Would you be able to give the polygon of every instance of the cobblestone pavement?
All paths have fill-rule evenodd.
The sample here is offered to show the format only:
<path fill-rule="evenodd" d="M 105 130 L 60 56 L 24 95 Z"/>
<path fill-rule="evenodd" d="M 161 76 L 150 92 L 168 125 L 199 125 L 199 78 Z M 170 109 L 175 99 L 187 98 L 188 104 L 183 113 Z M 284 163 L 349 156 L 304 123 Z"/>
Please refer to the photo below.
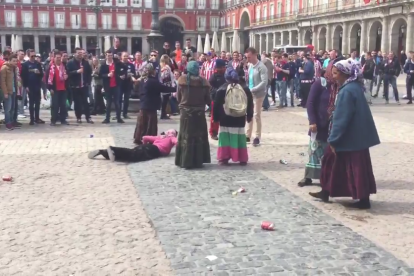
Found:
<path fill-rule="evenodd" d="M 15 179 L 12 183 L 0 181 L 0 275 L 55 276 L 152 275 L 172 275 L 170 264 L 161 248 L 148 218 L 137 196 L 125 166 L 103 161 L 94 161 L 87 159 L 87 152 L 94 149 L 103 148 L 114 143 L 109 128 L 100 124 L 62 127 L 38 126 L 30 128 L 26 121 L 23 129 L 6 133 L 3 126 L 0 130 L 0 154 L 1 174 L 11 174 Z M 94 138 L 89 138 L 92 133 Z"/>
<path fill-rule="evenodd" d="M 13 183 L 0 183 L 0 275 L 199 275 L 414 275 L 414 238 L 414 195 L 409 164 L 413 161 L 414 130 L 411 106 L 384 105 L 377 99 L 372 107 L 383 144 L 371 150 L 379 194 L 372 197 L 372 209 L 368 211 L 353 211 L 342 206 L 344 199 L 325 205 L 310 198 L 306 193 L 319 189 L 315 187 L 298 188 L 296 184 L 303 176 L 306 157 L 299 155 L 307 150 L 305 111 L 297 107 L 263 113 L 264 128 L 262 146 L 249 149 L 251 160 L 247 167 L 231 166 L 227 168 L 218 167 L 215 162 L 200 170 L 188 171 L 174 167 L 174 155 L 145 163 L 128 165 L 88 160 L 85 152 L 113 144 L 130 146 L 134 125 L 133 120 L 124 125 L 103 126 L 99 124 L 52 128 L 48 126 L 28 127 L 11 132 L 0 131 L 0 162 L 3 174 L 10 173 L 15 179 Z M 259 229 L 262 220 L 274 221 L 277 230 L 270 232 Z M 160 123 L 160 130 L 178 126 L 176 120 Z M 231 192 L 241 186 L 247 187 L 246 193 L 233 196 Z M 217 260 L 211 261 L 205 259 L 209 255 L 217 256 Z M 283 158 L 289 161 L 288 166 L 278 163 Z M 216 142 L 212 141 L 212 152 L 214 156 Z"/>

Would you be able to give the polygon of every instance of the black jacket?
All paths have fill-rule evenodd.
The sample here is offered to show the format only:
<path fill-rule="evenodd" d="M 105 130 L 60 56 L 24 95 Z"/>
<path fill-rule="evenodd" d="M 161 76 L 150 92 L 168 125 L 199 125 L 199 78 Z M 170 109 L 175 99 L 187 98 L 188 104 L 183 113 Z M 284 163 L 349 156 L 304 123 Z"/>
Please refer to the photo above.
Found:
<path fill-rule="evenodd" d="M 141 81 L 139 85 L 140 85 L 140 90 L 139 88 L 140 94 L 139 96 L 140 100 L 140 109 L 150 111 L 155 111 L 160 109 L 161 103 L 161 93 L 172 92 L 176 92 L 177 88 L 173 87 L 165 86 L 159 82 L 158 78 L 150 76 L 146 79 Z"/>
<path fill-rule="evenodd" d="M 224 76 L 224 72 L 221 74 L 217 73 L 213 73 L 210 78 L 209 81 L 210 87 L 211 85 L 210 94 L 211 99 L 213 102 L 218 88 L 220 88 L 226 81 Z"/>
<path fill-rule="evenodd" d="M 23 87 L 41 87 L 44 74 L 42 64 L 36 61 L 32 62 L 28 61 L 22 64 L 21 80 L 22 82 Z M 35 69 L 39 70 L 40 74 L 36 74 L 32 71 Z"/>
<path fill-rule="evenodd" d="M 364 79 L 373 80 L 374 73 L 375 67 L 375 63 L 373 59 L 368 59 L 370 60 L 365 60 L 363 75 Z"/>
<path fill-rule="evenodd" d="M 68 83 L 71 88 L 77 88 L 81 86 L 88 86 L 91 84 L 92 78 L 92 69 L 90 65 L 87 61 L 83 59 L 79 61 L 75 59 L 71 59 L 73 60 L 68 61 L 66 67 L 67 72 L 68 76 Z M 83 82 L 81 85 L 81 74 L 76 71 L 81 68 L 81 64 L 82 64 L 83 70 L 82 77 L 83 75 Z"/>
<path fill-rule="evenodd" d="M 105 62 L 103 63 L 102 63 L 100 68 L 99 75 L 102 79 L 102 83 L 105 91 L 109 90 L 110 84 L 110 79 L 108 76 L 109 72 L 110 73 L 109 69 L 109 65 Z M 127 71 L 122 63 L 114 61 L 115 71 L 114 71 L 116 79 L 116 83 L 118 87 L 122 82 L 123 80 L 119 77 L 124 76 L 126 76 Z"/>
<path fill-rule="evenodd" d="M 401 71 L 401 67 L 397 57 L 394 57 L 391 63 L 388 62 L 388 59 L 383 61 L 384 74 L 386 75 L 390 75 L 398 77 L 400 75 Z"/>
<path fill-rule="evenodd" d="M 414 63 L 410 61 L 406 62 L 406 63 L 404 67 L 404 71 L 407 75 L 407 78 L 414 78 L 414 73 L 410 73 L 410 71 L 414 71 Z"/>

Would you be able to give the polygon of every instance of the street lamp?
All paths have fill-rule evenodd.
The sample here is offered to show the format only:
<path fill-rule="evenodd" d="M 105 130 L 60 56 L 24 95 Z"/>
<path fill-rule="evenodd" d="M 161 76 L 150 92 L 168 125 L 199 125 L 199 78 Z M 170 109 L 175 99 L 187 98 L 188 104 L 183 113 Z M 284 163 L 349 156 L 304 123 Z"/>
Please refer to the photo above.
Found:
<path fill-rule="evenodd" d="M 150 51 L 155 50 L 159 51 L 159 56 L 163 53 L 161 53 L 163 42 L 163 36 L 160 32 L 159 11 L 159 7 L 158 0 L 152 0 L 151 15 L 152 13 L 151 30 L 147 37 L 147 41 L 150 47 Z"/>
<path fill-rule="evenodd" d="M 89 0 L 89 4 L 93 4 L 93 6 L 91 8 L 94 12 L 96 15 L 96 51 L 95 55 L 99 58 L 100 54 L 100 49 L 99 45 L 100 40 L 99 25 L 98 26 L 99 18 L 99 14 L 103 11 L 101 5 L 96 2 L 99 0 Z"/>

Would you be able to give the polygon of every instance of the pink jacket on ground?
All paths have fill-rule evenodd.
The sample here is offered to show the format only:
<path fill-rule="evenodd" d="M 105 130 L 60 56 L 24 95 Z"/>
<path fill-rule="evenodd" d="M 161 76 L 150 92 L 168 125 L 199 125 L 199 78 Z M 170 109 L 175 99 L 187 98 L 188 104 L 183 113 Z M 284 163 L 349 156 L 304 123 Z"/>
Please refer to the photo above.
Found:
<path fill-rule="evenodd" d="M 153 144 L 153 145 L 157 146 L 163 156 L 168 156 L 171 151 L 171 150 L 177 143 L 177 138 L 175 137 L 161 136 L 143 136 L 142 140 L 144 144 L 149 143 Z"/>

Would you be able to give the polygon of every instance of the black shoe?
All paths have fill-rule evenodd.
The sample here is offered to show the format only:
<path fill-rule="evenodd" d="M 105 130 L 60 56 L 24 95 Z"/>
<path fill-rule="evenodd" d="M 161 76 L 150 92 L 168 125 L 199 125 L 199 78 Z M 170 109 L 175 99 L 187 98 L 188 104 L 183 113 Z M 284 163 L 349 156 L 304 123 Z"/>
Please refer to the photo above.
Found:
<path fill-rule="evenodd" d="M 41 120 L 42 119 L 37 119 L 36 122 L 36 124 L 45 124 L 45 121 Z"/>
<path fill-rule="evenodd" d="M 30 121 L 29 125 L 34 125 L 35 124 L 34 121 Z"/>
<path fill-rule="evenodd" d="M 91 124 L 95 124 L 94 123 L 89 117 L 87 120 L 87 123 Z"/>
<path fill-rule="evenodd" d="M 80 124 L 82 123 L 82 120 L 81 119 L 77 119 L 77 123 Z"/>
<path fill-rule="evenodd" d="M 301 104 L 298 104 L 295 106 L 300 107 L 301 107 Z"/>
<path fill-rule="evenodd" d="M 90 159 L 94 159 L 95 157 L 100 155 L 100 150 L 93 150 L 95 151 L 91 151 L 88 155 L 89 160 Z"/>
<path fill-rule="evenodd" d="M 365 210 L 365 209 L 369 209 L 371 208 L 370 201 L 369 199 L 361 199 L 357 202 L 351 203 L 352 204 L 347 204 L 346 207 L 358 209 Z"/>
<path fill-rule="evenodd" d="M 299 183 L 298 181 L 298 186 L 300 187 L 309 186 L 307 185 L 312 185 L 312 179 L 308 178 L 306 178 L 302 179 Z"/>
<path fill-rule="evenodd" d="M 327 191 L 321 190 L 321 191 L 316 193 L 310 192 L 309 191 L 309 195 L 315 198 L 317 198 L 321 200 L 326 203 L 327 202 L 329 202 L 329 193 Z"/>
<path fill-rule="evenodd" d="M 65 121 L 61 122 L 61 125 L 70 125 L 69 122 Z"/>
<path fill-rule="evenodd" d="M 412 101 L 409 101 L 405 104 L 413 104 Z"/>
<path fill-rule="evenodd" d="M 130 119 L 132 118 L 127 115 L 124 115 L 123 118 L 126 119 Z"/>
<path fill-rule="evenodd" d="M 246 137 L 246 142 L 249 143 L 250 143 L 250 138 Z"/>
<path fill-rule="evenodd" d="M 214 135 L 210 137 L 212 138 L 210 139 L 214 140 L 218 140 L 218 137 L 215 135 Z"/>
<path fill-rule="evenodd" d="M 123 119 L 119 119 L 118 118 L 117 123 L 122 123 L 120 124 L 125 123 Z"/>
<path fill-rule="evenodd" d="M 56 126 L 56 123 L 55 122 L 51 122 L 50 125 L 51 126 Z"/>
<path fill-rule="evenodd" d="M 108 153 L 109 158 L 113 163 L 115 160 L 115 155 L 111 148 L 112 147 L 108 147 L 107 151 Z"/>
<path fill-rule="evenodd" d="M 97 115 L 97 112 L 93 111 L 89 113 L 91 114 L 90 115 L 94 116 Z"/>
<path fill-rule="evenodd" d="M 114 121 L 118 119 L 116 117 L 112 117 L 112 118 L 110 119 Z"/>
<path fill-rule="evenodd" d="M 102 124 L 108 124 L 111 122 L 107 119 L 106 119 L 102 121 Z"/>

